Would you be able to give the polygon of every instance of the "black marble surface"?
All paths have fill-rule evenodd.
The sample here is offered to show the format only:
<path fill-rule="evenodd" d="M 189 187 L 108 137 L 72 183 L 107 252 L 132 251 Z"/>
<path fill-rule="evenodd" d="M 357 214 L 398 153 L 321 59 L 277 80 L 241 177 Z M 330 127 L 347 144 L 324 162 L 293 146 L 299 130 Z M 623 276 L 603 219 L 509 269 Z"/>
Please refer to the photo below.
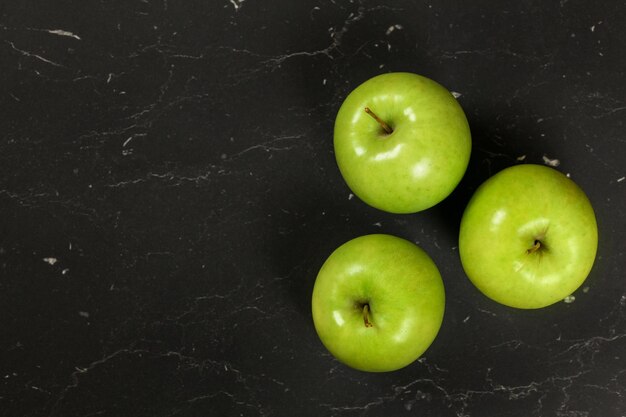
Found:
<path fill-rule="evenodd" d="M 0 416 L 529 416 L 613 417 L 626 415 L 626 296 L 624 234 L 626 227 L 625 41 L 626 7 L 622 1 L 377 1 L 210 0 L 54 1 L 2 0 L 0 12 Z M 556 164 L 586 191 L 596 210 L 601 235 L 595 269 L 573 299 L 535 312 L 502 307 L 482 296 L 465 277 L 458 257 L 457 236 L 461 212 L 476 186 L 495 172 L 520 161 Z M 474 145 L 468 174 L 452 196 L 436 207 L 415 215 L 390 215 L 368 207 L 350 194 L 336 167 L 332 147 L 333 119 L 346 93 L 371 76 L 390 71 L 412 71 L 431 77 L 456 93 L 470 120 Z M 401 371 L 385 374 L 365 374 L 340 365 L 322 347 L 311 324 L 310 295 L 318 268 L 334 248 L 355 236 L 377 232 L 394 234 L 417 242 L 432 256 L 442 272 L 447 292 L 446 316 L 439 336 L 422 359 Z"/>

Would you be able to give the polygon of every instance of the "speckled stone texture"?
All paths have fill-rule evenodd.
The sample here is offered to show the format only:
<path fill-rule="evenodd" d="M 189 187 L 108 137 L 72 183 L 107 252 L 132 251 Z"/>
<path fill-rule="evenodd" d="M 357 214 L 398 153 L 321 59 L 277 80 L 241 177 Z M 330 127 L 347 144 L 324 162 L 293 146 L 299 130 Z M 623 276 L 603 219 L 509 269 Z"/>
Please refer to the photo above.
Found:
<path fill-rule="evenodd" d="M 64 417 L 69 416 L 224 416 L 617 417 L 626 415 L 626 293 L 624 232 L 626 228 L 626 82 L 626 7 L 622 1 L 560 0 L 478 1 L 110 0 L 0 1 L 0 416 Z M 588 281 L 567 301 L 536 311 L 513 310 L 489 301 L 472 286 L 462 270 L 457 249 L 459 218 L 474 189 L 491 174 L 520 162 L 556 164 L 586 191 L 598 216 L 600 236 L 598 259 Z M 433 78 L 455 92 L 470 121 L 474 145 L 468 173 L 456 191 L 442 204 L 416 215 L 390 215 L 368 207 L 351 194 L 335 165 L 332 144 L 333 119 L 344 97 L 365 79 L 389 71 L 411 71 Z M 311 320 L 310 297 L 317 270 L 335 247 L 356 236 L 375 232 L 390 233 L 416 242 L 432 256 L 442 273 L 447 293 L 446 317 L 439 336 L 422 359 L 399 372 L 370 375 L 352 370 L 332 359 L 318 339 Z"/>

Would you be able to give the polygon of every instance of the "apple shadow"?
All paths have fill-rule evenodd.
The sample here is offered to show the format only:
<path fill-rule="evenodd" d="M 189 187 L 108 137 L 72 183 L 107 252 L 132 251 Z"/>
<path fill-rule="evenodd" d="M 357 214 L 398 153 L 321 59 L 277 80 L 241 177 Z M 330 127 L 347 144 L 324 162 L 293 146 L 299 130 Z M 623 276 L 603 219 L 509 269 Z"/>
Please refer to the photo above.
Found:
<path fill-rule="evenodd" d="M 553 145 L 548 141 L 528 140 L 541 136 L 535 120 L 523 120 L 501 117 L 495 117 L 488 119 L 468 116 L 472 137 L 472 154 L 464 177 L 452 193 L 443 201 L 429 210 L 440 225 L 451 237 L 458 239 L 460 224 L 463 213 L 473 194 L 482 183 L 500 171 L 508 167 L 523 163 L 544 164 L 543 155 L 555 155 Z"/>

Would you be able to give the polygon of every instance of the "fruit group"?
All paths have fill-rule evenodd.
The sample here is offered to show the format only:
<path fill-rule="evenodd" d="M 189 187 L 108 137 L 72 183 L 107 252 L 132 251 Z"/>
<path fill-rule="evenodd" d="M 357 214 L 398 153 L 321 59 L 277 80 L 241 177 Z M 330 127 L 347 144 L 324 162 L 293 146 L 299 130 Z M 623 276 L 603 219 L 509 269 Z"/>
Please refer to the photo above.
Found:
<path fill-rule="evenodd" d="M 463 215 L 460 228 L 459 249 L 462 264 L 469 278 L 480 291 L 488 297 L 507 306 L 530 309 L 544 307 L 560 301 L 577 289 L 587 277 L 592 267 L 596 254 L 598 239 L 596 220 L 592 206 L 585 194 L 574 182 L 556 170 L 544 166 L 527 164 L 510 167 L 493 176 L 480 186 L 471 199 Z"/>
<path fill-rule="evenodd" d="M 377 372 L 396 370 L 409 364 L 418 358 L 433 341 L 441 325 L 445 307 L 445 299 L 443 283 L 438 270 L 431 258 L 421 249 L 412 243 L 390 235 L 377 234 L 359 237 L 344 244 L 334 251 L 323 265 L 316 279 L 312 297 L 312 310 L 315 327 L 320 339 L 329 351 L 343 363 L 359 370 Z"/>
<path fill-rule="evenodd" d="M 468 165 L 471 149 L 471 136 L 467 120 L 461 107 L 449 91 L 433 80 L 412 73 L 389 73 L 372 78 L 359 86 L 345 99 L 337 115 L 334 131 L 334 146 L 337 163 L 344 179 L 356 196 L 375 208 L 394 213 L 413 213 L 432 207 L 450 194 L 460 181 Z"/>

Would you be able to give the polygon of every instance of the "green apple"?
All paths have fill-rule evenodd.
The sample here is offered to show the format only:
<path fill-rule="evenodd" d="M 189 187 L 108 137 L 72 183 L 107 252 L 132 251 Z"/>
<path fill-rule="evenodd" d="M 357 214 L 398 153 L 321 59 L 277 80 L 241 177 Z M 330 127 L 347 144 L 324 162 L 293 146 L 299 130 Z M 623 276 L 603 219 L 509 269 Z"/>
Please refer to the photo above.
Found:
<path fill-rule="evenodd" d="M 493 176 L 480 186 L 471 199 L 463 215 L 460 228 L 459 249 L 462 265 L 469 278 L 478 289 L 489 298 L 508 306 L 528 309 L 545 307 L 562 300 L 573 292 L 584 282 L 592 267 L 596 253 L 598 241 L 597 225 L 593 209 L 586 195 L 573 181 L 554 169 L 538 165 L 527 164 L 510 167 Z"/>
<path fill-rule="evenodd" d="M 334 146 L 337 163 L 343 177 L 354 194 L 371 206 L 391 213 L 413 213 L 432 207 L 448 196 L 459 183 L 468 165 L 471 149 L 471 138 L 469 126 L 462 108 L 450 92 L 438 83 L 422 76 L 410 73 L 389 73 L 372 78 L 359 86 L 348 95 L 337 114 L 334 131 Z"/>
<path fill-rule="evenodd" d="M 435 338 L 442 323 L 445 305 L 444 285 L 436 265 L 424 251 L 412 243 L 397 237 L 381 234 L 374 234 L 356 238 L 342 245 L 331 254 L 322 267 L 316 279 L 312 297 L 312 311 L 315 328 L 325 347 L 338 359 L 347 365 L 360 370 L 375 372 L 393 371 L 412 363 L 426 350 Z"/>

